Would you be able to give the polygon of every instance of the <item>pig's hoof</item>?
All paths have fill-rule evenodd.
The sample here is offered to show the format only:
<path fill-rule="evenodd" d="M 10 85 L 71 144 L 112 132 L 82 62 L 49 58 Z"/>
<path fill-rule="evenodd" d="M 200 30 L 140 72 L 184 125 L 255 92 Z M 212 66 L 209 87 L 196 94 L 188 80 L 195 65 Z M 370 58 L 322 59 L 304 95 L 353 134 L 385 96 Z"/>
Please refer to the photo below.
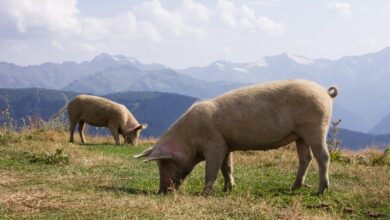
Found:
<path fill-rule="evenodd" d="M 202 194 L 203 197 L 208 197 L 210 193 L 204 192 Z"/>
<path fill-rule="evenodd" d="M 223 192 L 228 192 L 229 190 L 229 192 L 233 190 L 235 186 L 235 184 L 233 183 L 228 183 L 224 185 Z"/>
<path fill-rule="evenodd" d="M 321 195 L 322 194 L 328 189 L 329 185 L 329 183 L 324 183 L 326 184 L 321 184 L 319 187 L 318 192 L 317 190 L 317 195 Z"/>
<path fill-rule="evenodd" d="M 326 187 L 327 188 L 322 188 L 317 191 L 317 195 L 321 195 L 326 192 L 328 188 Z"/>
<path fill-rule="evenodd" d="M 300 183 L 294 183 L 292 187 L 291 188 L 292 191 L 300 189 L 302 186 L 302 184 Z"/>
<path fill-rule="evenodd" d="M 210 195 L 212 190 L 210 189 L 205 189 L 202 194 L 203 197 L 208 197 Z"/>

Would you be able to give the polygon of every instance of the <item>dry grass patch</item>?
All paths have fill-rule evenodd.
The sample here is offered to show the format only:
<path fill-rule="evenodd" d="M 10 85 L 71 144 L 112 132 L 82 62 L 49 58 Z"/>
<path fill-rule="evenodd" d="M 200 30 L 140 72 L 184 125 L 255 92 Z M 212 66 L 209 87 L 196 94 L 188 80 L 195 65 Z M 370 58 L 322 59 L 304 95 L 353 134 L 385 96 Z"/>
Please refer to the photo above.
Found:
<path fill-rule="evenodd" d="M 0 203 L 4 205 L 8 209 L 12 210 L 12 211 L 24 214 L 30 214 L 37 213 L 41 211 L 50 209 L 50 210 L 63 208 L 64 206 L 59 202 L 54 199 L 60 197 L 60 194 L 48 190 L 36 189 L 32 188 L 32 189 L 9 193 L 3 193 L 0 197 Z"/>
<path fill-rule="evenodd" d="M 0 186 L 9 186 L 18 181 L 20 181 L 20 177 L 18 177 L 12 173 L 8 172 L 0 171 Z"/>
<path fill-rule="evenodd" d="M 297 156 L 295 149 L 295 144 L 291 144 L 285 147 L 273 150 L 263 151 L 254 151 L 238 152 L 234 152 L 234 163 L 244 166 L 271 167 L 277 166 L 285 169 L 292 170 L 296 169 L 298 163 Z"/>

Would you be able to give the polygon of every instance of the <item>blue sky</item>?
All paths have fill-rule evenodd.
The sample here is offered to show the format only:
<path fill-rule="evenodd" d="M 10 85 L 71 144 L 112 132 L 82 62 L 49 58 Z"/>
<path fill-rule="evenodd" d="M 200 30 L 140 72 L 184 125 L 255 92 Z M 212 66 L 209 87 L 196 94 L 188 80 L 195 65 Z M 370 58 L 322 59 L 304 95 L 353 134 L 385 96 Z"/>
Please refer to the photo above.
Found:
<path fill-rule="evenodd" d="M 321 0 L 312 1 L 306 0 L 249 0 L 245 1 L 219 0 L 215 1 L 195 0 L 152 0 L 148 1 L 126 0 L 0 0 L 0 60 L 24 65 L 41 63 L 47 61 L 60 62 L 68 60 L 80 61 L 87 60 L 100 53 L 121 54 L 136 58 L 145 63 L 156 62 L 175 68 L 181 68 L 198 65 L 206 65 L 215 60 L 222 59 L 238 62 L 246 62 L 258 60 L 265 56 L 288 52 L 314 58 L 328 58 L 335 59 L 342 56 L 362 54 L 379 50 L 390 45 L 390 0 L 374 0 L 337 1 Z"/>

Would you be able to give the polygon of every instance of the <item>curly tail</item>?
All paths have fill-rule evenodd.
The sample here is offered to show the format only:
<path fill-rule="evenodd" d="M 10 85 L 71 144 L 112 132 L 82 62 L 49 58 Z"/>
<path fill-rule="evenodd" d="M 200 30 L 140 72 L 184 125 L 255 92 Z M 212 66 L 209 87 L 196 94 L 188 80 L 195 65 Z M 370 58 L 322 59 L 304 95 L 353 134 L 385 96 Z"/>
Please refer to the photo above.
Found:
<path fill-rule="evenodd" d="M 68 107 L 66 106 L 64 107 L 60 110 L 47 121 L 50 121 L 56 118 L 60 115 L 65 111 L 66 111 Z"/>
<path fill-rule="evenodd" d="M 336 86 L 331 86 L 330 88 L 329 86 L 328 93 L 331 98 L 335 98 L 338 94 L 338 90 Z"/>

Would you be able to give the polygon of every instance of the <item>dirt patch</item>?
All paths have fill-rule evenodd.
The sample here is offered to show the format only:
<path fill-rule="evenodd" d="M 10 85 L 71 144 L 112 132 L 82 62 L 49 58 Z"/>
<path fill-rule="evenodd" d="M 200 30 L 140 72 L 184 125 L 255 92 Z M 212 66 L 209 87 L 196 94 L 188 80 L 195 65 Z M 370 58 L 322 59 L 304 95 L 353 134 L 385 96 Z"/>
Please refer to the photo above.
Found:
<path fill-rule="evenodd" d="M 60 209 L 64 206 L 60 203 L 55 202 L 57 201 L 50 199 L 53 197 L 57 197 L 56 193 L 49 191 L 44 191 L 40 189 L 29 189 L 25 190 L 11 193 L 6 193 L 0 196 L 0 201 L 3 205 L 9 209 L 22 212 L 29 213 L 35 213 L 45 209 Z"/>
<path fill-rule="evenodd" d="M 5 172 L 0 172 L 0 186 L 9 186 L 14 183 L 18 181 L 19 179 L 19 178 L 9 173 Z"/>

